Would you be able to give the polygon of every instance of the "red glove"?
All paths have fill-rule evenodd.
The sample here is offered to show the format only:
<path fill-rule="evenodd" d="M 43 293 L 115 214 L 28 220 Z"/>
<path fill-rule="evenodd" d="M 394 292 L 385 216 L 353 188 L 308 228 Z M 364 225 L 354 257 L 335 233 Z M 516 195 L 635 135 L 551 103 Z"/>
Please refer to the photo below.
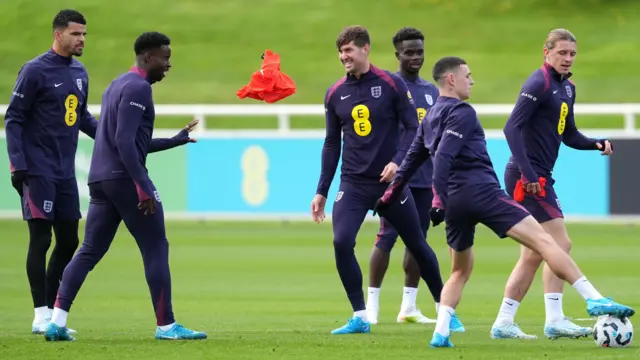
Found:
<path fill-rule="evenodd" d="M 522 182 L 522 180 L 518 180 L 515 187 L 514 192 L 514 198 L 517 202 L 521 202 L 524 200 L 525 196 L 525 188 Z M 546 196 L 545 185 L 546 187 L 546 178 L 542 177 L 539 177 L 538 181 L 541 187 L 541 192 L 540 190 L 539 196 L 543 197 Z"/>
<path fill-rule="evenodd" d="M 290 77 L 280 71 L 280 58 L 278 54 L 274 53 L 270 50 L 266 50 L 263 56 L 263 61 L 261 69 L 252 74 L 251 80 L 248 84 L 237 91 L 236 95 L 241 99 L 248 97 L 254 99 L 270 103 L 274 103 L 287 97 L 295 93 L 296 89 L 296 84 Z"/>

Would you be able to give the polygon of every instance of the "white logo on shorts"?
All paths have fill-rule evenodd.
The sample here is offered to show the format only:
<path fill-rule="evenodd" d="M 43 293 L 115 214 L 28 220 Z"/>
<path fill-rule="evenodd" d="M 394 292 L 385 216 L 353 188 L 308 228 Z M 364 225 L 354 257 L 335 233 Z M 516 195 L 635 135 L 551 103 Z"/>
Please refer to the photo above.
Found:
<path fill-rule="evenodd" d="M 555 199 L 557 205 L 560 210 L 562 210 L 560 202 L 558 198 Z"/>
<path fill-rule="evenodd" d="M 159 194 L 158 191 L 154 191 L 153 194 L 154 192 L 154 197 L 157 202 L 161 202 L 161 199 Z"/>
<path fill-rule="evenodd" d="M 343 191 L 339 191 L 337 194 L 335 201 L 336 202 L 337 202 L 342 198 L 344 193 Z"/>
<path fill-rule="evenodd" d="M 43 208 L 44 212 L 49 213 L 52 211 L 53 207 L 53 201 L 47 200 L 45 200 L 43 204 Z"/>
<path fill-rule="evenodd" d="M 400 204 L 404 204 L 408 199 L 408 195 L 406 198 L 400 201 Z"/>

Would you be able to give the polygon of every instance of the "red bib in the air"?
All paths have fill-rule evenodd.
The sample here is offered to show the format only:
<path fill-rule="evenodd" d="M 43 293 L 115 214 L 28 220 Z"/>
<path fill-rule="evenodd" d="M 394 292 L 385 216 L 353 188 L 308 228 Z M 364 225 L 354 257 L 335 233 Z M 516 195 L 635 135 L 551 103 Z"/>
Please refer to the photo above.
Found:
<path fill-rule="evenodd" d="M 238 90 L 236 94 L 241 100 L 246 97 L 267 102 L 268 103 L 274 103 L 294 94 L 296 90 L 296 84 L 290 77 L 280 71 L 280 56 L 270 50 L 266 50 L 263 56 L 263 61 L 261 69 L 253 73 L 250 82 L 245 86 Z"/>

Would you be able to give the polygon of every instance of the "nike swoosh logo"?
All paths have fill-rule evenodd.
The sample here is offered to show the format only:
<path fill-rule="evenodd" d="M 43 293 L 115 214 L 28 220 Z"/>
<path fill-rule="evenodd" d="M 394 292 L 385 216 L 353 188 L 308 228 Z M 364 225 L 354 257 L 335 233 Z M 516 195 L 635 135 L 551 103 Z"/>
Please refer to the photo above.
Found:
<path fill-rule="evenodd" d="M 559 90 L 555 90 L 554 89 L 553 94 L 556 94 L 558 91 Z"/>
<path fill-rule="evenodd" d="M 557 300 L 560 298 L 548 298 L 551 300 Z"/>
<path fill-rule="evenodd" d="M 160 338 L 167 339 L 178 339 L 178 336 L 177 335 L 171 336 L 169 336 L 161 335 Z"/>
<path fill-rule="evenodd" d="M 54 84 L 55 87 L 58 87 L 62 85 L 64 83 L 60 83 L 58 84 Z"/>
<path fill-rule="evenodd" d="M 339 97 L 342 99 L 340 100 L 343 100 L 351 96 L 352 95 L 346 95 L 348 96 L 343 96 Z"/>
<path fill-rule="evenodd" d="M 408 197 L 407 196 L 406 198 L 399 203 L 403 204 L 407 201 Z"/>

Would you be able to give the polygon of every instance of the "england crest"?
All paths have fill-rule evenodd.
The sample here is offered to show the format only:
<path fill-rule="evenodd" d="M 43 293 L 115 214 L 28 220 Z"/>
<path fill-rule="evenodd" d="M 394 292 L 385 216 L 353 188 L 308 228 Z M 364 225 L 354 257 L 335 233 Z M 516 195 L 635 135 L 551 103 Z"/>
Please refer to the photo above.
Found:
<path fill-rule="evenodd" d="M 343 196 L 344 192 L 343 191 L 339 191 L 337 194 L 335 201 L 336 202 L 340 201 L 340 200 Z"/>
<path fill-rule="evenodd" d="M 568 85 L 565 86 L 565 87 L 567 95 L 571 98 L 572 96 L 572 91 L 570 86 Z"/>
<path fill-rule="evenodd" d="M 373 86 L 375 87 L 371 87 L 371 95 L 375 98 L 379 98 L 382 94 L 382 90 L 381 86 Z"/>
<path fill-rule="evenodd" d="M 46 213 L 50 213 L 52 211 L 53 207 L 53 202 L 49 200 L 45 200 L 43 204 L 43 209 Z"/>
<path fill-rule="evenodd" d="M 425 94 L 425 97 L 427 102 L 431 107 L 433 104 L 433 99 L 431 95 L 427 94 Z"/>
<path fill-rule="evenodd" d="M 80 91 L 82 91 L 82 80 L 80 79 L 76 79 L 76 83 Z"/>

